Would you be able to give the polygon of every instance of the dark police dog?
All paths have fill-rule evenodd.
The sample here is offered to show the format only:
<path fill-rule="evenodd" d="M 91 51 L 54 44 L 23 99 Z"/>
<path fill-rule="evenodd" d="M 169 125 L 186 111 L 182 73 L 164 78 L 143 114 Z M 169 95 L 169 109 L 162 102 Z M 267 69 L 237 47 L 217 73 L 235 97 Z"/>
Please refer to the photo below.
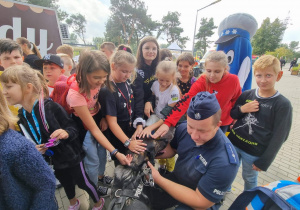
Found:
<path fill-rule="evenodd" d="M 147 161 L 150 161 L 153 165 L 155 156 L 159 155 L 163 149 L 167 146 L 168 140 L 164 139 L 155 140 L 150 138 L 147 138 L 142 141 L 147 144 L 147 149 L 143 153 L 137 154 L 130 152 L 128 153 L 133 155 L 133 160 L 129 166 L 118 165 L 115 169 L 114 181 L 112 187 L 111 200 L 108 210 L 132 210 L 149 209 L 149 202 L 147 196 L 143 193 L 143 188 L 146 182 L 145 175 L 150 175 L 150 184 L 155 184 L 151 180 L 151 172 L 147 166 Z"/>

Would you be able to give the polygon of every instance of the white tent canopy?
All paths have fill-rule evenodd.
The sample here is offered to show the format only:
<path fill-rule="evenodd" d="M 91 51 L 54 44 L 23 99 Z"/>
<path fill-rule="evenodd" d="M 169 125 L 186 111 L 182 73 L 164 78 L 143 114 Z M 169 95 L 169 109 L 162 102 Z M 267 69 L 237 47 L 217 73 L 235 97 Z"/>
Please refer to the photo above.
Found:
<path fill-rule="evenodd" d="M 168 46 L 167 49 L 177 51 L 182 51 L 182 49 L 177 45 L 178 44 L 174 42 Z"/>

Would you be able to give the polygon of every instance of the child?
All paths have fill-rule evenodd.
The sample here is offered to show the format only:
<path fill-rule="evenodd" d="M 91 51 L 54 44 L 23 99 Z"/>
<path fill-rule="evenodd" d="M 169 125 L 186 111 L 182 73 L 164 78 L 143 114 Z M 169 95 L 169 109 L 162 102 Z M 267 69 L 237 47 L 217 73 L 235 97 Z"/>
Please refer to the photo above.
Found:
<path fill-rule="evenodd" d="M 63 69 L 64 65 L 64 64 L 59 56 L 51 54 L 48 54 L 44 56 L 43 59 L 36 60 L 35 63 L 38 66 L 43 68 L 43 74 L 48 83 L 47 82 L 49 93 L 50 96 L 54 88 L 54 84 L 59 80 L 63 81 L 67 80 L 67 77 L 63 75 L 63 74 L 65 70 Z"/>
<path fill-rule="evenodd" d="M 14 41 L 10 39 L 0 39 L 0 67 L 2 67 L 5 69 L 4 70 L 9 67 L 15 65 L 22 65 L 23 63 L 23 53 L 21 47 Z M 18 115 L 18 106 L 8 105 L 9 108 L 13 115 L 16 116 Z M 0 76 L 3 72 L 4 71 L 0 71 Z M 2 88 L 1 83 L 0 84 L 0 88 Z M 18 127 L 16 124 L 16 128 L 18 129 Z"/>
<path fill-rule="evenodd" d="M 1 66 L 5 69 L 13 65 L 19 65 L 23 64 L 23 53 L 21 47 L 14 41 L 10 39 L 0 39 L 0 66 Z"/>
<path fill-rule="evenodd" d="M 114 43 L 110 42 L 105 42 L 101 44 L 100 49 L 106 56 L 108 60 L 109 59 L 110 60 L 111 55 L 114 53 L 115 49 L 116 48 Z"/>
<path fill-rule="evenodd" d="M 100 105 L 98 101 L 98 95 L 101 87 L 106 85 L 109 89 L 110 85 L 107 81 L 110 73 L 110 66 L 105 54 L 99 51 L 86 51 L 81 54 L 78 66 L 78 72 L 76 76 L 76 80 L 71 84 L 66 100 L 68 104 L 74 111 L 73 115 L 75 120 L 78 122 L 80 139 L 83 144 L 83 149 L 85 150 L 86 154 L 84 161 L 87 173 L 92 181 L 97 184 L 98 180 L 103 178 L 106 161 L 106 149 L 122 163 L 120 164 L 130 164 L 131 158 L 133 157 L 126 157 L 111 145 L 110 143 L 101 131 L 107 130 L 107 124 L 104 119 L 100 120 L 101 118 Z M 96 118 L 100 116 L 100 118 L 94 120 L 93 117 Z M 100 128 L 98 126 L 100 121 Z"/>
<path fill-rule="evenodd" d="M 236 148 L 243 170 L 243 178 L 245 183 L 244 190 L 248 190 L 257 186 L 257 177 L 259 171 L 266 171 L 271 164 L 282 145 L 288 137 L 291 126 L 292 118 L 292 107 L 290 101 L 278 92 L 275 88 L 275 83 L 281 79 L 283 73 L 280 66 L 280 61 L 272 55 L 263 55 L 253 64 L 254 74 L 258 88 L 243 92 L 236 102 L 231 112 L 232 119 L 237 119 L 228 137 Z"/>
<path fill-rule="evenodd" d="M 65 69 L 64 74 L 65 76 L 69 77 L 71 74 L 71 72 L 73 68 L 73 64 L 72 59 L 66 54 L 60 53 L 56 55 L 59 56 L 63 62 L 64 65 L 63 66 L 64 71 Z"/>
<path fill-rule="evenodd" d="M 160 49 L 159 53 L 160 57 L 159 60 L 161 61 L 168 60 L 166 61 L 171 61 L 173 60 L 173 56 L 170 50 L 168 49 Z"/>
<path fill-rule="evenodd" d="M 175 126 L 180 118 L 182 116 L 186 113 L 191 99 L 198 93 L 203 91 L 207 91 L 211 93 L 215 92 L 217 98 L 222 110 L 222 117 L 221 115 L 222 126 L 220 127 L 224 133 L 226 132 L 228 127 L 233 121 L 230 115 L 230 111 L 238 97 L 239 97 L 241 93 L 241 89 L 238 77 L 228 72 L 229 68 L 227 55 L 221 51 L 215 51 L 208 56 L 205 61 L 205 73 L 195 82 L 191 88 L 176 105 L 173 109 L 169 116 L 165 119 L 164 123 L 156 132 L 153 136 L 155 138 L 162 136 L 169 130 L 169 126 Z"/>
<path fill-rule="evenodd" d="M 176 63 L 177 65 L 178 72 L 180 73 L 181 77 L 177 79 L 177 84 L 180 89 L 182 95 L 186 94 L 190 89 L 192 85 L 196 80 L 196 79 L 193 75 L 193 66 L 195 62 L 192 54 L 190 53 L 182 53 L 177 59 Z"/>
<path fill-rule="evenodd" d="M 153 37 L 144 37 L 140 42 L 137 52 L 137 77 L 134 82 L 133 89 L 134 97 L 136 102 L 135 107 L 136 105 L 136 112 L 137 116 L 143 116 L 144 114 L 148 117 L 150 117 L 150 112 L 153 112 L 151 97 L 152 96 L 151 87 L 155 79 L 155 70 L 157 65 L 159 61 L 159 46 L 156 39 Z M 143 113 L 144 109 L 146 112 Z"/>
<path fill-rule="evenodd" d="M 25 56 L 24 62 L 30 65 L 31 67 L 31 68 L 39 70 L 42 74 L 42 68 L 37 66 L 34 62 L 34 61 L 42 58 L 39 51 L 37 47 L 34 43 L 30 42 L 24 37 L 19 37 L 21 38 L 17 38 L 16 42 L 21 46 L 23 53 Z"/>
<path fill-rule="evenodd" d="M 77 133 L 77 129 L 72 120 L 61 106 L 49 99 L 45 99 L 44 94 L 48 96 L 45 80 L 42 75 L 38 72 L 25 65 L 20 66 L 15 66 L 11 67 L 4 72 L 1 77 L 1 81 L 4 86 L 4 94 L 10 104 L 20 104 L 23 106 L 19 111 L 19 123 L 23 133 L 37 145 L 36 148 L 43 154 L 51 156 L 56 176 L 64 188 L 70 203 L 69 209 L 79 209 L 80 205 L 79 201 L 75 196 L 75 183 L 82 189 L 86 190 L 96 203 L 93 210 L 102 209 L 104 205 L 104 199 L 99 197 L 100 195 L 95 186 L 88 178 L 83 166 L 82 159 L 84 155 L 80 145 Z M 53 147 L 49 150 L 46 144 L 50 138 L 57 142 L 60 141 L 58 145 Z"/>
<path fill-rule="evenodd" d="M 43 209 L 56 210 L 58 207 L 55 198 L 55 179 L 53 174 L 40 154 L 28 140 L 18 133 L 10 129 L 17 121 L 16 117 L 12 116 L 6 104 L 6 101 L 0 88 L 0 164 L 1 168 L 0 170 L 1 174 L 0 183 L 0 209 L 20 209 L 20 207 L 27 209 Z"/>
<path fill-rule="evenodd" d="M 113 146 L 123 153 L 127 152 L 127 148 L 136 153 L 143 152 L 145 149 L 146 144 L 142 143 L 142 140 L 135 140 L 134 133 L 140 133 L 143 128 L 142 124 L 136 126 L 136 132 L 132 125 L 136 125 L 138 120 L 135 114 L 135 102 L 129 80 L 134 72 L 136 61 L 135 57 L 131 53 L 127 52 L 131 48 L 127 47 L 125 50 L 119 50 L 112 56 L 111 61 L 111 71 L 112 69 L 111 79 L 112 85 L 113 83 L 114 92 L 111 92 L 106 86 L 100 90 L 99 99 L 101 105 L 103 109 L 103 114 L 107 121 L 109 128 L 109 139 Z M 116 166 L 120 162 L 115 161 Z M 141 116 L 139 120 L 142 120 Z"/>
<path fill-rule="evenodd" d="M 72 61 L 72 65 L 73 67 L 70 73 L 71 75 L 75 73 L 76 73 L 76 65 L 73 59 L 74 54 L 73 51 L 74 51 L 72 46 L 71 46 L 67 44 L 64 44 L 60 46 L 56 49 L 56 53 L 59 54 L 66 54 L 70 57 Z"/>
<path fill-rule="evenodd" d="M 174 62 L 170 61 L 161 61 L 158 65 L 156 69 L 156 75 L 157 81 L 154 82 L 151 88 L 152 93 L 155 97 L 156 107 L 155 105 L 154 113 L 148 119 L 146 123 L 146 128 L 142 131 L 141 135 L 142 137 L 151 135 L 152 131 L 156 129 L 163 124 L 163 121 L 166 115 L 163 115 L 163 109 L 166 109 L 166 106 L 170 107 L 174 107 L 176 103 L 180 100 L 180 93 L 179 89 L 176 85 L 176 66 Z M 169 159 L 160 161 L 160 169 L 163 171 L 165 168 L 165 161 L 168 167 L 165 169 L 169 172 L 173 171 L 175 163 L 175 157 Z M 170 140 L 173 138 L 174 130 L 175 129 L 171 129 L 168 135 L 164 137 Z"/>

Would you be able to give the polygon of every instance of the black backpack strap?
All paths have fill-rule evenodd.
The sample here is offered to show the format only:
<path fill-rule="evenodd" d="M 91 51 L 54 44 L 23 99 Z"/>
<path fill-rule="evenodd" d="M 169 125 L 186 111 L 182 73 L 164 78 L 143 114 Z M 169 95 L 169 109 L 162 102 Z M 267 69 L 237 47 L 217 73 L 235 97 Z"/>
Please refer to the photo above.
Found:
<path fill-rule="evenodd" d="M 114 197 L 111 201 L 107 209 L 108 210 L 122 210 L 124 206 L 126 201 L 129 198 L 123 197 Z"/>

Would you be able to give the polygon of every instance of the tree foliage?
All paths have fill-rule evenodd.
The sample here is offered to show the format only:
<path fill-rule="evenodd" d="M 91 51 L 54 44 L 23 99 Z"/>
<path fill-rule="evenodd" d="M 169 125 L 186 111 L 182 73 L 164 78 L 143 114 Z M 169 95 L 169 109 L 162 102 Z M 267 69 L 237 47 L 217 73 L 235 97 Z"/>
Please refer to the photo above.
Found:
<path fill-rule="evenodd" d="M 70 36 L 70 43 L 77 44 L 78 44 L 78 38 L 76 34 L 75 33 L 71 33 Z"/>
<path fill-rule="evenodd" d="M 278 58 L 278 60 L 281 56 L 282 57 L 290 59 L 293 55 L 293 52 L 289 49 L 285 47 L 281 47 L 279 48 L 278 48 L 274 51 L 273 52 L 269 51 L 266 52 L 266 54 L 272 55 Z"/>
<path fill-rule="evenodd" d="M 86 43 L 85 39 L 86 25 L 87 22 L 84 16 L 79 13 L 76 14 L 72 14 L 67 20 L 66 18 L 66 23 L 69 25 L 73 28 L 75 34 L 82 40 L 85 45 Z"/>
<path fill-rule="evenodd" d="M 57 3 L 59 0 L 28 0 L 16 0 L 20 2 L 21 2 L 40 6 L 45 7 L 51 8 L 56 10 L 57 12 L 58 17 L 60 21 L 61 21 L 65 20 L 68 16 L 67 12 L 63 11 L 60 9 L 58 4 Z"/>
<path fill-rule="evenodd" d="M 180 23 L 181 24 L 179 20 L 180 14 L 179 12 L 171 12 L 169 11 L 167 15 L 162 17 L 162 23 L 160 24 L 160 28 L 159 33 L 162 33 L 166 35 L 168 44 L 175 42 L 182 48 L 184 48 L 186 43 L 189 39 L 188 37 L 181 37 L 181 33 L 183 32 L 183 28 L 179 27 Z"/>
<path fill-rule="evenodd" d="M 144 2 L 140 0 L 111 0 L 111 5 L 110 9 L 112 13 L 106 25 L 106 29 L 105 38 L 107 41 L 111 41 L 118 45 L 122 43 L 125 43 L 129 45 L 138 45 L 139 41 L 144 37 L 148 35 L 152 35 L 152 31 L 154 31 L 157 27 L 157 23 L 151 19 L 151 15 L 147 15 L 147 8 Z"/>
<path fill-rule="evenodd" d="M 211 17 L 208 21 L 208 18 L 202 18 L 201 21 L 201 25 L 195 37 L 195 38 L 199 40 L 196 42 L 195 47 L 196 50 L 200 50 L 204 55 L 206 52 L 207 47 L 209 47 L 209 43 L 210 44 L 214 41 L 209 41 L 209 38 L 215 33 L 212 31 L 218 27 L 214 25 L 214 21 Z"/>
<path fill-rule="evenodd" d="M 92 44 L 97 46 L 98 50 L 100 47 L 100 45 L 106 40 L 102 37 L 93 37 L 92 42 Z"/>
<path fill-rule="evenodd" d="M 289 49 L 294 52 L 298 49 L 299 49 L 298 44 L 299 46 L 299 41 L 291 41 L 289 45 Z"/>
<path fill-rule="evenodd" d="M 253 54 L 256 54 L 261 55 L 268 51 L 275 51 L 276 48 L 278 48 L 283 37 L 283 35 L 286 29 L 286 25 L 277 18 L 272 22 L 271 22 L 269 17 L 262 21 L 263 22 L 261 26 L 253 37 L 252 44 L 253 50 Z"/>

